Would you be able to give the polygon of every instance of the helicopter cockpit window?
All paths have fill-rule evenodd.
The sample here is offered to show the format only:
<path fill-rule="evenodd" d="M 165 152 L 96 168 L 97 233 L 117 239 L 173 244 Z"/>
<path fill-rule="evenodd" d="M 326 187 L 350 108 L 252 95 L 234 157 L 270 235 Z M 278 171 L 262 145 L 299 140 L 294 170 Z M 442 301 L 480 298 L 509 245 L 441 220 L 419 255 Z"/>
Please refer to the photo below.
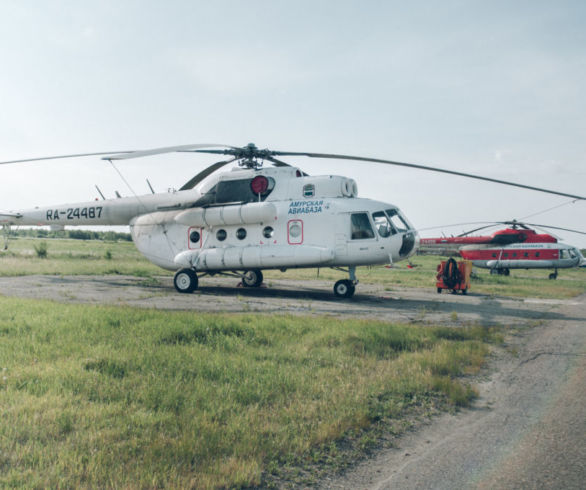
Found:
<path fill-rule="evenodd" d="M 351 215 L 351 239 L 369 239 L 374 238 L 374 233 L 371 226 L 367 213 L 355 213 Z"/>
<path fill-rule="evenodd" d="M 574 259 L 578 257 L 577 252 L 577 250 L 572 249 L 568 249 L 568 252 L 571 258 Z"/>
<path fill-rule="evenodd" d="M 397 209 L 387 209 L 386 212 L 388 216 L 390 221 L 396 229 L 400 232 L 405 232 L 409 230 L 409 225 L 400 214 Z"/>
<path fill-rule="evenodd" d="M 235 202 L 253 202 L 264 201 L 271 192 L 274 187 L 274 179 L 262 176 L 258 176 L 253 179 L 233 180 L 220 181 L 217 185 L 216 198 L 216 204 Z M 258 193 L 254 192 L 257 188 L 260 192 Z M 262 178 L 262 182 L 256 182 Z"/>
<path fill-rule="evenodd" d="M 253 179 L 229 180 L 221 181 L 212 187 L 204 191 L 203 195 L 193 205 L 193 207 L 204 207 L 216 204 L 238 203 L 239 202 L 245 203 L 263 201 L 268 197 L 274 188 L 275 184 L 274 178 L 262 176 L 257 176 Z M 258 194 L 255 190 L 260 191 Z"/>
<path fill-rule="evenodd" d="M 377 231 L 382 238 L 388 237 L 392 234 L 396 233 L 384 212 L 385 211 L 380 211 L 372 214 L 372 217 Z"/>

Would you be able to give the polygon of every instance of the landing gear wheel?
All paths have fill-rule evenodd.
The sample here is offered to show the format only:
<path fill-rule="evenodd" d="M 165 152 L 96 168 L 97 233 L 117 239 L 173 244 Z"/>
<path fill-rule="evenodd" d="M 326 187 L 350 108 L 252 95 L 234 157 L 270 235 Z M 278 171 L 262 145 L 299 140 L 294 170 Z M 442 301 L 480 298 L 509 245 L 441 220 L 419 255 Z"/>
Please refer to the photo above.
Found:
<path fill-rule="evenodd" d="M 549 279 L 552 280 L 558 279 L 557 278 L 557 273 L 550 273 L 549 275 Z"/>
<path fill-rule="evenodd" d="M 437 293 L 440 294 L 442 293 L 442 288 L 438 287 L 437 289 Z"/>
<path fill-rule="evenodd" d="M 353 296 L 355 291 L 355 285 L 349 279 L 343 279 L 345 280 L 340 280 L 335 283 L 334 288 L 334 292 L 335 296 L 342 298 L 349 298 Z"/>
<path fill-rule="evenodd" d="M 463 295 L 467 295 L 467 289 L 462 289 L 462 293 Z"/>
<path fill-rule="evenodd" d="M 502 273 L 506 276 L 509 276 L 510 274 L 510 270 L 508 268 L 504 268 Z"/>
<path fill-rule="evenodd" d="M 242 277 L 242 282 L 243 286 L 248 287 L 258 287 L 262 284 L 263 280 L 263 275 L 261 270 L 256 269 L 246 271 Z"/>
<path fill-rule="evenodd" d="M 190 293 L 197 289 L 198 285 L 198 278 L 196 273 L 191 269 L 181 269 L 175 274 L 174 279 L 174 285 L 177 291 L 181 293 Z"/>

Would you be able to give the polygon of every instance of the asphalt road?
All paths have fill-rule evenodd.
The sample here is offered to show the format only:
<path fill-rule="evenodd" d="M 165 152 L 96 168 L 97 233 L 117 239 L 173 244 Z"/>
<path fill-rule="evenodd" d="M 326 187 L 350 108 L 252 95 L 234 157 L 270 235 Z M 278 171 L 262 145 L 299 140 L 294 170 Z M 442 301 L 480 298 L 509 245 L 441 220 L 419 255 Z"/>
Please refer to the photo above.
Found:
<path fill-rule="evenodd" d="M 409 489 L 586 489 L 586 294 L 573 305 L 566 305 L 557 309 L 560 318 L 526 329 L 513 342 L 513 353 L 502 352 L 492 363 L 493 373 L 488 380 L 479 385 L 480 397 L 473 408 L 456 414 L 440 416 L 425 427 L 401 439 L 396 448 L 384 450 L 340 477 L 323 482 L 321 488 Z"/>

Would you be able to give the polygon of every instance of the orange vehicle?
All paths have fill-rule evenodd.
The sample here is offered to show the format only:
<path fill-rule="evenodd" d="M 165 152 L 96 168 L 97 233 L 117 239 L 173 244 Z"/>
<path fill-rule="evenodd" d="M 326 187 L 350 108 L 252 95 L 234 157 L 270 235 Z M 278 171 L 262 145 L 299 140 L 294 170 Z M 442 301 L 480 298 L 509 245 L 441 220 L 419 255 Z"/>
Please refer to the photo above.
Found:
<path fill-rule="evenodd" d="M 470 287 L 470 276 L 472 268 L 472 263 L 469 261 L 461 261 L 457 262 L 452 257 L 446 261 L 442 261 L 437 267 L 436 284 L 438 294 L 442 292 L 443 289 L 451 290 L 454 294 L 460 291 L 464 294 L 467 294 L 467 292 Z"/>

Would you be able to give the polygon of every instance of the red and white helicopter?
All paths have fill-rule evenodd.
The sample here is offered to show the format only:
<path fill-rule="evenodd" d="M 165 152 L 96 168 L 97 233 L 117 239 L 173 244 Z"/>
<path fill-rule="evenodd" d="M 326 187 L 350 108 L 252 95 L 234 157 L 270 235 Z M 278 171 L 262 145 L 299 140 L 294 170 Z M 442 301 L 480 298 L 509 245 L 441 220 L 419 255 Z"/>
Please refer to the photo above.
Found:
<path fill-rule="evenodd" d="M 573 246 L 559 242 L 557 237 L 548 233 L 539 233 L 528 226 L 549 228 L 582 234 L 586 234 L 580 231 L 557 227 L 524 223 L 514 220 L 489 224 L 454 237 L 426 238 L 421 238 L 421 249 L 446 253 L 457 253 L 464 259 L 472 262 L 475 267 L 490 269 L 491 273 L 509 275 L 511 269 L 551 269 L 555 270 L 549 275 L 549 279 L 557 279 L 558 269 L 572 268 L 582 266 L 586 261 L 577 248 Z M 468 236 L 473 233 L 496 225 L 497 224 L 510 225 L 505 229 L 498 230 L 489 235 L 481 236 Z"/>
<path fill-rule="evenodd" d="M 387 264 L 406 259 L 415 252 L 419 244 L 419 234 L 396 205 L 358 197 L 356 182 L 350 178 L 332 175 L 310 176 L 278 158 L 291 156 L 379 163 L 433 171 L 519 187 L 582 200 L 586 197 L 433 167 L 357 156 L 259 149 L 252 143 L 244 147 L 204 144 L 186 145 L 139 151 L 89 153 L 7 161 L 0 164 L 100 155 L 114 166 L 114 161 L 173 152 L 188 152 L 227 155 L 228 159 L 213 164 L 199 173 L 177 191 L 111 199 L 37 207 L 0 213 L 0 225 L 51 226 L 128 225 L 136 247 L 148 260 L 163 268 L 176 271 L 174 285 L 178 292 L 187 293 L 197 289 L 200 277 L 217 274 L 231 274 L 241 278 L 245 287 L 261 286 L 264 269 L 279 269 L 328 267 L 346 270 L 349 277 L 334 284 L 334 294 L 339 297 L 352 297 L 358 282 L 355 273 L 358 265 Z M 236 161 L 240 167 L 218 174 L 214 171 Z M 274 167 L 262 167 L 265 161 Z"/>

